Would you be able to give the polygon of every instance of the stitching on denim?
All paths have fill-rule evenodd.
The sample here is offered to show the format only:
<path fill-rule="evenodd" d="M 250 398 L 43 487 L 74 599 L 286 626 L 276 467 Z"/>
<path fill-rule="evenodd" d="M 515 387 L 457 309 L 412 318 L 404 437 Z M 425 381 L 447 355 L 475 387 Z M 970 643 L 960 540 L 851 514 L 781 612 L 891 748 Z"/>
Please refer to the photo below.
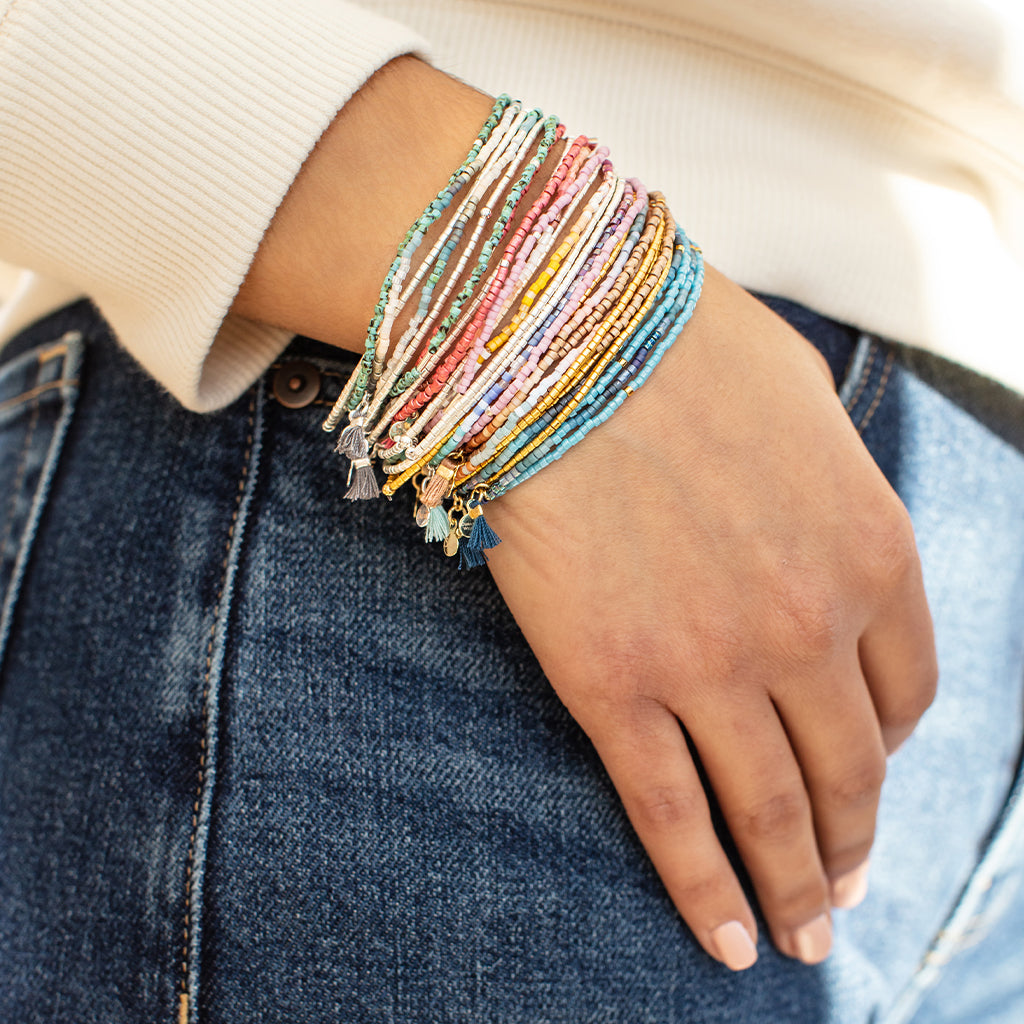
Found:
<path fill-rule="evenodd" d="M 47 425 L 46 450 L 39 467 L 39 478 L 31 489 L 30 508 L 19 529 L 20 536 L 5 594 L 0 605 L 0 669 L 2 665 L 12 623 L 15 603 L 28 565 L 30 552 L 43 514 L 58 460 L 76 403 L 78 388 L 70 387 L 59 392 L 62 399 L 56 421 L 51 427 Z M 69 375 L 78 374 L 84 354 L 83 338 L 81 332 L 71 331 L 62 336 L 64 354 L 58 370 L 66 382 L 72 379 Z M 18 366 L 24 369 L 40 363 L 39 351 L 22 354 L 3 368 Z M 36 444 L 35 436 L 43 429 L 37 418 L 33 420 L 31 444 Z M 33 416 L 38 418 L 42 412 L 42 402 L 35 402 Z"/>
<path fill-rule="evenodd" d="M 0 412 L 35 399 L 48 391 L 61 389 L 67 386 L 77 387 L 81 382 L 77 379 L 61 379 L 38 386 L 15 397 L 0 402 Z"/>
<path fill-rule="evenodd" d="M 11 493 L 8 513 L 4 530 L 0 544 L 0 560 L 2 558 L 13 529 L 18 498 L 27 468 L 28 458 L 31 448 L 31 444 L 38 424 L 40 407 L 38 402 L 33 402 L 32 414 L 20 457 L 17 471 Z"/>
<path fill-rule="evenodd" d="M 1024 809 L 1020 804 L 1024 791 L 1024 764 L 1019 764 L 1009 796 L 997 815 L 981 852 L 951 911 L 921 960 L 915 973 L 908 981 L 885 1019 L 884 1024 L 909 1024 L 927 993 L 940 981 L 940 970 L 960 951 L 962 938 L 987 900 L 993 881 L 1010 850 L 1016 848 L 1024 834 Z"/>
<path fill-rule="evenodd" d="M 850 399 L 846 404 L 847 409 L 852 413 L 857 403 L 867 386 L 872 371 L 874 366 L 875 348 L 875 343 L 873 339 L 869 343 L 869 353 L 868 357 L 865 361 L 857 388 Z"/>
<path fill-rule="evenodd" d="M 878 408 L 886 392 L 895 360 L 895 353 L 890 349 L 888 353 L 874 398 L 858 428 L 858 435 L 863 434 Z"/>
<path fill-rule="evenodd" d="M 254 388 L 248 414 L 246 447 L 222 562 L 222 574 L 212 611 L 213 618 L 206 648 L 202 700 L 203 729 L 201 735 L 197 785 L 193 805 L 189 844 L 186 865 L 184 936 L 181 985 L 179 997 L 179 1024 L 187 1024 L 189 1017 L 188 994 L 189 970 L 189 954 L 192 942 L 192 922 L 193 876 L 201 803 L 206 778 L 207 758 L 207 744 L 206 739 L 209 714 L 209 702 L 214 643 L 219 625 L 219 613 L 228 572 L 232 544 L 247 480 L 255 433 L 256 392 Z"/>

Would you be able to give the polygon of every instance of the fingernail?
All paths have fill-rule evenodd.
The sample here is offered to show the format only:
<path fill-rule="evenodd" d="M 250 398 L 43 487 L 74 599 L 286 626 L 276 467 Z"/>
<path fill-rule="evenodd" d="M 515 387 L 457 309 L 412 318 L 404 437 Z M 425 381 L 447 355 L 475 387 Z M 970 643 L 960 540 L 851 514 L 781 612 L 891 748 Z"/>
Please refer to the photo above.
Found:
<path fill-rule="evenodd" d="M 754 964 L 757 959 L 756 948 L 748 932 L 739 921 L 730 921 L 712 930 L 710 936 L 714 946 L 725 965 L 735 971 L 745 970 Z"/>
<path fill-rule="evenodd" d="M 793 937 L 798 958 L 807 964 L 815 964 L 825 960 L 830 950 L 832 942 L 832 929 L 830 920 L 827 914 L 823 914 L 796 930 Z"/>
<path fill-rule="evenodd" d="M 849 910 L 859 905 L 867 895 L 868 889 L 868 881 L 869 861 L 865 860 L 857 867 L 833 880 L 830 884 L 832 906 Z"/>
<path fill-rule="evenodd" d="M 913 731 L 913 727 L 892 727 L 882 726 L 882 732 L 883 742 L 888 756 L 891 755 L 897 751 L 909 737 Z"/>

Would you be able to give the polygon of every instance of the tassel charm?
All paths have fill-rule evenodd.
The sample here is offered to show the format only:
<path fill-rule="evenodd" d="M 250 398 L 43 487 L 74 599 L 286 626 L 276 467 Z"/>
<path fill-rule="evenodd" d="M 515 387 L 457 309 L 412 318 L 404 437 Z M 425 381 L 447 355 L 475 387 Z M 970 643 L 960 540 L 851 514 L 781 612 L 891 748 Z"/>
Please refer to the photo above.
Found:
<path fill-rule="evenodd" d="M 366 407 L 363 402 L 349 414 L 349 423 L 340 434 L 335 450 L 339 454 L 345 455 L 354 461 L 367 458 L 369 453 L 368 443 L 364 428 L 366 416 Z"/>
<path fill-rule="evenodd" d="M 425 541 L 444 541 L 452 530 L 448 514 L 442 506 L 452 490 L 452 480 L 455 470 L 455 464 L 445 459 L 424 482 L 419 493 L 420 505 L 417 511 L 417 521 L 423 520 L 423 510 L 426 509 L 425 522 Z"/>
<path fill-rule="evenodd" d="M 460 561 L 460 569 L 476 568 L 487 563 L 486 549 L 495 548 L 501 540 L 487 522 L 483 512 L 482 504 L 479 499 L 473 498 L 468 503 L 468 516 L 472 522 L 472 528 L 468 537 L 459 547 Z"/>
<path fill-rule="evenodd" d="M 441 506 L 435 506 L 429 509 L 425 531 L 425 538 L 426 542 L 439 541 L 444 541 L 449 532 L 450 526 L 447 513 Z"/>
<path fill-rule="evenodd" d="M 457 470 L 457 464 L 446 458 L 437 467 L 429 478 L 424 483 L 421 496 L 423 503 L 431 507 L 441 504 L 451 493 L 454 477 Z"/>
<path fill-rule="evenodd" d="M 380 492 L 369 456 L 369 448 L 364 428 L 366 416 L 366 406 L 364 401 L 349 414 L 350 421 L 339 437 L 335 449 L 337 453 L 347 456 L 350 461 L 348 477 L 348 489 L 343 497 L 349 500 L 361 500 L 378 498 Z"/>
<path fill-rule="evenodd" d="M 351 460 L 348 479 L 349 487 L 344 496 L 347 500 L 356 500 L 373 499 L 379 496 L 380 492 L 369 458 L 364 457 Z"/>

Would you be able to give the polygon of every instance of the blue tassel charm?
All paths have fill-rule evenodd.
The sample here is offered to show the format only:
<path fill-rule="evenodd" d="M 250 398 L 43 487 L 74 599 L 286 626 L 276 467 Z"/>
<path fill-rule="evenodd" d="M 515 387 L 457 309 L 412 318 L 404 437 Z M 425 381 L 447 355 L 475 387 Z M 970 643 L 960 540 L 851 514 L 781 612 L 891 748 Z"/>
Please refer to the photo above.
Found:
<path fill-rule="evenodd" d="M 488 560 L 485 550 L 495 547 L 500 543 L 500 539 L 484 518 L 481 502 L 477 499 L 472 499 L 468 504 L 468 514 L 472 520 L 472 529 L 470 535 L 460 544 L 460 569 L 474 568 L 486 564 Z"/>
<path fill-rule="evenodd" d="M 459 549 L 459 570 L 466 570 L 479 567 L 485 565 L 487 561 L 487 557 L 481 549 L 470 547 L 468 540 L 461 543 Z"/>

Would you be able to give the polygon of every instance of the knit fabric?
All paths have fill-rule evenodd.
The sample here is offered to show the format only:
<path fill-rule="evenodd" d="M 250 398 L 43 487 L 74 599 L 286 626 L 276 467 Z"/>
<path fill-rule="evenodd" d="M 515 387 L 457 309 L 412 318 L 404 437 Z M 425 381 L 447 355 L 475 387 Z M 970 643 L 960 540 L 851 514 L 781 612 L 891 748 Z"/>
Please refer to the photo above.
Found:
<path fill-rule="evenodd" d="M 359 7 L 336 0 L 199 0 L 168 6 L 157 0 L 116 0 L 83 6 L 52 0 L 0 0 L 0 257 L 38 271 L 0 326 L 6 333 L 76 290 L 93 296 L 122 341 L 157 378 L 191 409 L 213 409 L 233 399 L 272 360 L 286 340 L 281 333 L 225 315 L 272 214 L 309 150 L 338 108 L 375 69 L 399 52 L 427 50 L 436 65 L 494 93 L 509 91 L 608 143 L 617 166 L 665 192 L 676 215 L 713 264 L 747 287 L 788 296 L 838 320 L 935 351 L 1024 392 L 1024 322 L 1015 306 L 1024 286 L 1024 11 L 1014 0 L 707 0 L 363 0 Z"/>
<path fill-rule="evenodd" d="M 51 279 L 27 283 L 22 295 L 36 315 L 48 304 L 84 292 L 96 302 L 124 346 L 186 406 L 201 411 L 219 408 L 241 394 L 287 344 L 290 335 L 226 315 L 271 218 L 309 152 L 340 107 L 376 69 L 398 54 L 426 49 L 416 33 L 355 6 L 333 0 L 212 0 L 113 0 L 84 4 L 50 0 L 0 0 L 0 257 Z M 12 307 L 9 328 L 26 318 Z"/>

